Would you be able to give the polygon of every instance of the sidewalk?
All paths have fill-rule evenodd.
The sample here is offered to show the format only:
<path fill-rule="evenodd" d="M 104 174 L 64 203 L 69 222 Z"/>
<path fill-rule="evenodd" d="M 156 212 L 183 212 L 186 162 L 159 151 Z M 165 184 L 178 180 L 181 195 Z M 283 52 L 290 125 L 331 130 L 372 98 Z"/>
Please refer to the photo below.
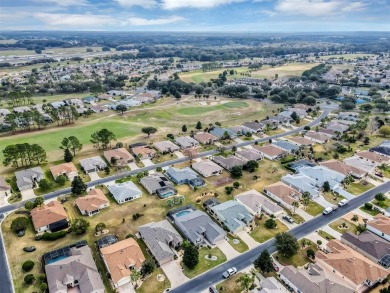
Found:
<path fill-rule="evenodd" d="M 340 239 L 342 235 L 342 234 L 337 231 L 333 229 L 328 225 L 321 227 L 321 229 L 319 229 L 326 232 L 337 239 Z"/>
<path fill-rule="evenodd" d="M 296 208 L 295 211 L 295 213 L 299 215 L 306 221 L 311 220 L 313 217 L 303 210 L 299 208 Z"/>

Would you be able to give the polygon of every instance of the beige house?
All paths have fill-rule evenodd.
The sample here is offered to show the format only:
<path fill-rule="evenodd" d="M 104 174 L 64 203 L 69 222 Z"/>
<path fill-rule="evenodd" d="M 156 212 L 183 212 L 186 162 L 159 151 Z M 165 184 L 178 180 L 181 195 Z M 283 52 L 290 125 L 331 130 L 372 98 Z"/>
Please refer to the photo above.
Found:
<path fill-rule="evenodd" d="M 124 148 L 119 148 L 117 149 L 113 149 L 105 151 L 104 152 L 103 154 L 106 160 L 112 165 L 113 165 L 112 161 L 114 160 L 116 161 L 115 165 L 119 166 L 123 166 L 134 161 L 134 157 Z"/>
<path fill-rule="evenodd" d="M 148 146 L 139 146 L 131 148 L 132 153 L 136 156 L 141 159 L 149 159 L 154 157 L 156 153 L 156 151 L 152 148 Z"/>
<path fill-rule="evenodd" d="M 109 201 L 104 194 L 100 189 L 91 189 L 86 196 L 80 197 L 78 197 L 75 201 L 76 206 L 79 208 L 81 214 L 84 215 L 92 216 L 100 212 L 100 210 L 108 207 L 109 205 Z"/>
<path fill-rule="evenodd" d="M 286 208 L 290 210 L 294 210 L 293 203 L 294 202 L 299 202 L 300 197 L 301 195 L 302 194 L 293 188 L 287 185 L 282 182 L 278 182 L 264 187 L 264 193 Z"/>
<path fill-rule="evenodd" d="M 68 228 L 69 224 L 69 220 L 66 212 L 64 208 L 60 202 L 56 201 L 52 201 L 46 205 L 42 205 L 31 210 L 31 216 L 33 224 L 35 229 L 38 233 L 47 231 L 54 232 L 67 228 Z"/>
<path fill-rule="evenodd" d="M 49 167 L 54 180 L 57 180 L 58 176 L 62 175 L 65 176 L 71 181 L 79 174 L 77 169 L 75 165 L 71 162 L 67 163 L 65 163 L 58 165 Z"/>

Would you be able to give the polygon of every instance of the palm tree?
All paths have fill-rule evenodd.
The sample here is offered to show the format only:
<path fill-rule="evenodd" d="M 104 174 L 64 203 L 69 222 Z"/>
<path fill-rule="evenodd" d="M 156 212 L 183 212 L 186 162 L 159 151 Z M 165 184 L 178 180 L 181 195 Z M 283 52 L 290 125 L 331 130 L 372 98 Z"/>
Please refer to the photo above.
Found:
<path fill-rule="evenodd" d="M 239 277 L 236 281 L 236 283 L 240 283 L 242 287 L 245 292 L 249 292 L 249 289 L 253 283 L 254 282 L 255 274 L 252 273 L 251 275 L 247 274 L 244 274 Z"/>
<path fill-rule="evenodd" d="M 300 207 L 299 206 L 299 203 L 296 201 L 295 200 L 292 204 L 293 208 L 293 212 L 295 215 L 296 208 Z"/>
<path fill-rule="evenodd" d="M 131 281 L 135 283 L 135 287 L 137 287 L 137 282 L 139 279 L 141 275 L 141 273 L 137 270 L 132 270 L 130 277 L 131 277 Z"/>
<path fill-rule="evenodd" d="M 305 208 L 309 205 L 310 201 L 310 196 L 309 192 L 304 192 L 302 195 L 302 203 L 305 207 Z"/>

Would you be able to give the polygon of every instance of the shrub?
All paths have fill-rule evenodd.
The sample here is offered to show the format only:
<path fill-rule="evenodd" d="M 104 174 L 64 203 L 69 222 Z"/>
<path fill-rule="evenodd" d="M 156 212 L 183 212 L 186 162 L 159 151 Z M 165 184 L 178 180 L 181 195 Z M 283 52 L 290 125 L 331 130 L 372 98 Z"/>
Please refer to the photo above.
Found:
<path fill-rule="evenodd" d="M 32 261 L 30 260 L 25 261 L 22 265 L 22 267 L 23 271 L 28 272 L 32 270 L 35 265 L 36 264 Z"/>
<path fill-rule="evenodd" d="M 41 283 L 40 285 L 40 289 L 42 292 L 46 292 L 48 288 L 48 285 L 45 283 Z"/>
<path fill-rule="evenodd" d="M 19 233 L 21 231 L 25 231 L 28 224 L 28 218 L 26 217 L 18 217 L 12 221 L 11 226 L 11 230 L 15 233 Z"/>
<path fill-rule="evenodd" d="M 30 285 L 34 283 L 35 279 L 35 278 L 33 274 L 29 274 L 25 276 L 24 279 L 25 284 Z"/>
<path fill-rule="evenodd" d="M 372 210 L 373 206 L 371 203 L 365 203 L 364 208 L 367 210 Z"/>
<path fill-rule="evenodd" d="M 42 236 L 42 240 L 49 241 L 54 241 L 58 239 L 63 238 L 66 236 L 67 232 L 65 231 L 59 231 L 57 232 L 51 232 L 53 233 L 45 232 Z"/>
<path fill-rule="evenodd" d="M 265 226 L 266 228 L 270 229 L 275 228 L 277 224 L 276 225 L 276 221 L 272 218 L 271 218 L 267 220 L 266 219 Z"/>
<path fill-rule="evenodd" d="M 310 130 L 310 126 L 306 126 L 305 125 L 304 130 Z"/>

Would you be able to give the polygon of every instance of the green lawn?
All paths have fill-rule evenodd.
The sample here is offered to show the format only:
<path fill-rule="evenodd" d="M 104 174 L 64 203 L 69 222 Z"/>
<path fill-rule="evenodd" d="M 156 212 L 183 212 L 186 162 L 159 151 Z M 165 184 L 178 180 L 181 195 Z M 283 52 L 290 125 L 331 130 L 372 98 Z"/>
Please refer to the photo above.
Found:
<path fill-rule="evenodd" d="M 343 198 L 344 200 L 344 197 L 339 195 L 340 196 L 336 196 L 330 191 L 328 192 L 323 192 L 322 194 L 325 199 L 330 203 L 334 204 L 338 204 Z"/>
<path fill-rule="evenodd" d="M 311 241 L 304 238 L 305 242 L 311 243 L 308 245 L 302 246 L 303 239 L 299 241 L 300 248 L 297 253 L 290 258 L 287 258 L 278 253 L 277 252 L 275 257 L 279 263 L 285 266 L 288 265 L 292 265 L 296 267 L 301 267 L 308 263 L 313 261 L 307 257 L 307 249 L 311 249 L 315 252 L 318 250 L 317 245 Z"/>
<path fill-rule="evenodd" d="M 242 253 L 248 250 L 249 248 L 247 244 L 238 237 L 237 236 L 233 236 L 230 234 L 228 234 L 229 244 L 237 251 L 241 253 Z M 233 243 L 233 239 L 236 239 L 240 241 L 238 244 Z"/>
<path fill-rule="evenodd" d="M 220 105 L 217 105 L 213 106 L 204 106 L 190 107 L 179 109 L 177 111 L 178 113 L 186 115 L 197 115 L 215 111 L 219 110 L 224 106 Z"/>
<path fill-rule="evenodd" d="M 339 219 L 328 225 L 332 228 L 342 234 L 348 231 L 354 234 L 357 234 L 357 226 L 354 224 L 346 220 L 342 219 Z M 341 226 L 344 222 L 347 226 L 347 228 L 342 228 L 338 227 Z"/>
<path fill-rule="evenodd" d="M 309 214 L 313 216 L 316 216 L 322 213 L 324 208 L 320 205 L 317 203 L 313 201 L 310 201 L 310 202 L 306 208 L 305 211 Z"/>
<path fill-rule="evenodd" d="M 336 238 L 334 237 L 325 231 L 321 230 L 318 230 L 318 235 L 327 240 L 331 240 Z"/>
<path fill-rule="evenodd" d="M 355 195 L 359 195 L 365 192 L 370 189 L 375 187 L 373 184 L 369 183 L 368 183 L 365 185 L 364 185 L 360 182 L 354 182 L 350 184 L 349 184 L 346 189 L 349 192 Z"/>
<path fill-rule="evenodd" d="M 277 224 L 277 227 L 273 229 L 269 229 L 265 227 L 265 222 L 268 218 L 264 216 L 263 216 L 262 220 L 261 220 L 257 218 L 255 219 L 255 223 L 258 225 L 253 228 L 253 230 L 250 234 L 250 236 L 256 240 L 256 241 L 261 243 L 266 241 L 274 237 L 276 234 L 281 233 L 288 230 L 287 226 L 278 220 L 276 220 Z"/>
<path fill-rule="evenodd" d="M 237 274 L 231 277 L 216 285 L 216 289 L 221 293 L 239 293 L 243 292 L 241 284 L 236 282 L 243 274 L 244 273 L 237 273 Z"/>
<path fill-rule="evenodd" d="M 194 269 L 190 269 L 187 267 L 182 263 L 182 267 L 184 268 L 184 273 L 188 278 L 192 278 L 226 261 L 227 259 L 226 257 L 219 248 L 215 247 L 210 249 L 204 247 L 199 249 L 199 262 L 195 267 Z M 217 261 L 207 260 L 206 261 L 205 256 L 209 254 L 213 254 L 212 255 L 217 257 Z"/>
<path fill-rule="evenodd" d="M 163 292 L 166 288 L 170 288 L 170 283 L 169 279 L 165 276 L 165 280 L 161 282 L 157 280 L 157 275 L 161 274 L 165 275 L 162 269 L 160 268 L 156 268 L 152 274 L 144 281 L 140 287 L 136 289 L 136 292 L 139 293 L 159 292 Z"/>
<path fill-rule="evenodd" d="M 375 200 L 374 199 L 373 204 L 378 206 L 384 209 L 387 209 L 390 205 L 390 200 L 387 196 L 385 201 L 379 201 Z"/>
<path fill-rule="evenodd" d="M 305 221 L 303 217 L 302 218 L 299 214 L 293 213 L 291 213 L 290 216 L 294 219 L 295 223 L 303 223 Z"/>
<path fill-rule="evenodd" d="M 248 104 L 245 102 L 239 101 L 237 102 L 232 102 L 224 103 L 223 106 L 230 108 L 243 108 L 248 107 Z"/>
<path fill-rule="evenodd" d="M 373 209 L 369 210 L 367 209 L 363 206 L 358 209 L 362 210 L 364 212 L 373 216 L 377 216 L 375 215 L 379 214 L 379 212 Z"/>

